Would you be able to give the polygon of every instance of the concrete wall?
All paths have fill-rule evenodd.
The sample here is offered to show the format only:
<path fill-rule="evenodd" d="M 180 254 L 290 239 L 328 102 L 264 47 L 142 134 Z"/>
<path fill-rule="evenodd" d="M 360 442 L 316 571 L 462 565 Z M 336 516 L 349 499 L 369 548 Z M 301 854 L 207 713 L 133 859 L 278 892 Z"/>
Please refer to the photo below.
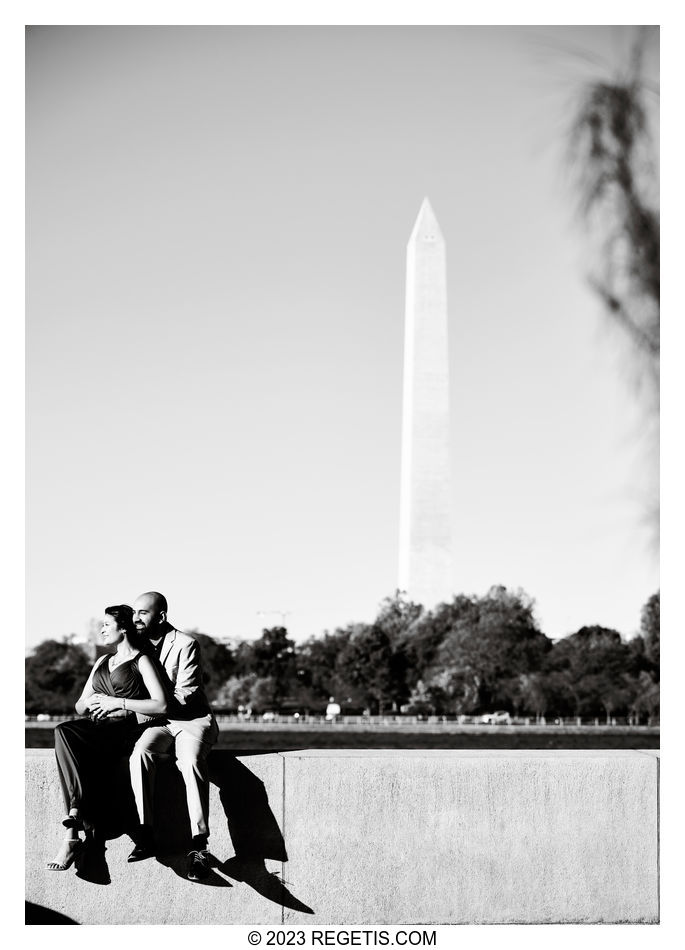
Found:
<path fill-rule="evenodd" d="M 82 923 L 347 924 L 406 924 L 591 922 L 656 922 L 658 918 L 658 753 L 643 751 L 306 751 L 239 757 L 220 751 L 212 752 L 212 833 L 210 843 L 216 865 L 207 884 L 192 884 L 183 878 L 182 842 L 173 836 L 183 826 L 182 795 L 174 768 L 162 779 L 164 855 L 132 866 L 125 862 L 131 843 L 126 835 L 107 841 L 107 852 L 92 866 L 60 873 L 43 870 L 60 842 L 63 809 L 52 751 L 27 749 L 26 873 L 28 901 Z M 247 859 L 236 862 L 233 844 Z"/>

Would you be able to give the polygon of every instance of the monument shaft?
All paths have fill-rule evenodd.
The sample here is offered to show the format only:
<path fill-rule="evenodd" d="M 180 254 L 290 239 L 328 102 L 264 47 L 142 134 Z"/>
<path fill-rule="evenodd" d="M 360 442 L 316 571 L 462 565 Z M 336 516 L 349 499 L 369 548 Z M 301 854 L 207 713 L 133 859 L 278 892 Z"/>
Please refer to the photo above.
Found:
<path fill-rule="evenodd" d="M 407 248 L 403 417 L 401 487 L 399 580 L 398 587 L 416 601 L 429 608 L 453 596 L 449 439 L 449 382 L 445 245 L 442 234 L 429 202 L 424 199 Z"/>

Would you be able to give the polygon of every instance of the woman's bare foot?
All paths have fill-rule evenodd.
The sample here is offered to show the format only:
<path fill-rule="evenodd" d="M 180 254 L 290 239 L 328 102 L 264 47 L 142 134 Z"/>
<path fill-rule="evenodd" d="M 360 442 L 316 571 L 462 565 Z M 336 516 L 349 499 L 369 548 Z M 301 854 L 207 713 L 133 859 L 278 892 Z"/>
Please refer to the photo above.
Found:
<path fill-rule="evenodd" d="M 83 842 L 78 837 L 74 838 L 68 838 L 63 840 L 54 861 L 46 863 L 46 869 L 51 870 L 60 871 L 67 870 L 72 864 L 83 846 Z"/>

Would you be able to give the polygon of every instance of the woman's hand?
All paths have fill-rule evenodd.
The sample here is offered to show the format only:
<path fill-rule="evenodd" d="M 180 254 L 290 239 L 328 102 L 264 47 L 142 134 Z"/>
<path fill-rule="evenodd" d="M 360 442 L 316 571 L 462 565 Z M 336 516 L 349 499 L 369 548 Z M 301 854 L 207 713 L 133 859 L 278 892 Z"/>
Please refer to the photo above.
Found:
<path fill-rule="evenodd" d="M 123 709 L 123 701 L 119 698 L 99 693 L 95 693 L 90 697 L 88 702 L 89 708 L 98 718 L 115 710 Z"/>

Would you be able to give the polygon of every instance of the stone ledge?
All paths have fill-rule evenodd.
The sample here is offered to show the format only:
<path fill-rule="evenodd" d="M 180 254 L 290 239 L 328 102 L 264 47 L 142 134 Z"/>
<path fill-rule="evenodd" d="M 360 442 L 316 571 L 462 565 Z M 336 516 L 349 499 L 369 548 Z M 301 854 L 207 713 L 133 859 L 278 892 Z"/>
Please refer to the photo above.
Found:
<path fill-rule="evenodd" d="M 658 753 L 650 751 L 496 750 L 310 750 L 237 757 L 221 751 L 213 751 L 211 796 L 213 873 L 208 885 L 190 884 L 184 877 L 180 849 L 155 859 L 128 866 L 129 837 L 123 835 L 107 842 L 106 863 L 110 884 L 82 878 L 74 872 L 43 871 L 60 838 L 61 797 L 52 750 L 26 750 L 26 897 L 35 905 L 80 923 L 107 924 L 289 924 L 620 923 L 658 922 Z M 240 866 L 232 858 L 235 842 L 253 858 Z M 169 786 L 179 802 L 176 770 L 169 769 Z"/>

